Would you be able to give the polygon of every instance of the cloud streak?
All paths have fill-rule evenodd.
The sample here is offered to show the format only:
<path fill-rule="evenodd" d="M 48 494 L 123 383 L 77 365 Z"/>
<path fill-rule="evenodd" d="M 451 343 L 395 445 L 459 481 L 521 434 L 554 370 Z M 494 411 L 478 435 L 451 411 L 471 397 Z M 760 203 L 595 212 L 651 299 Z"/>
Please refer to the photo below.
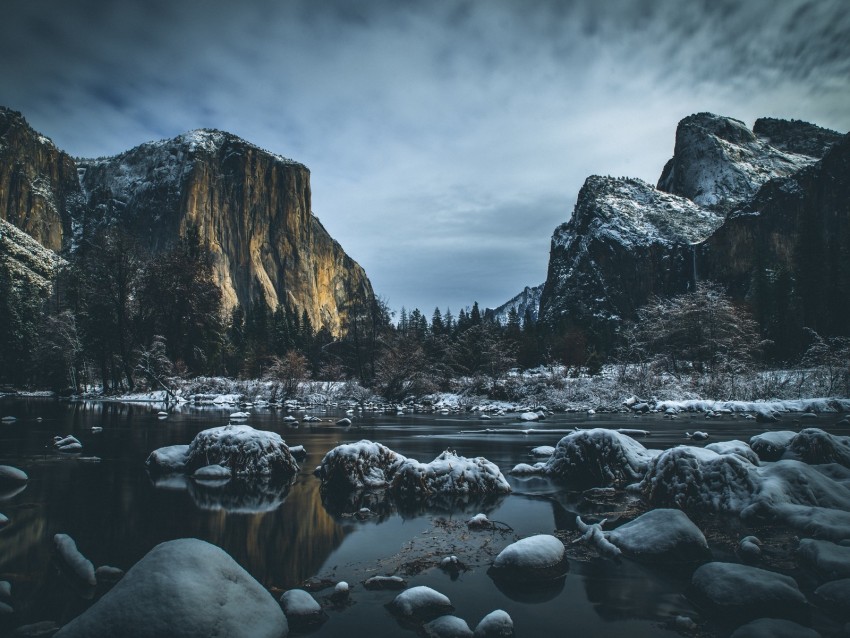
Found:
<path fill-rule="evenodd" d="M 393 306 L 459 308 L 475 300 L 492 307 L 544 278 L 552 229 L 567 219 L 585 177 L 594 173 L 637 176 L 653 183 L 671 152 L 676 121 L 693 112 L 708 110 L 751 121 L 759 116 L 797 117 L 843 131 L 850 129 L 850 59 L 845 42 L 850 20 L 842 2 L 567 2 L 287 2 L 60 2 L 12 0 L 11 19 L 0 25 L 0 57 L 15 62 L 0 67 L 0 102 L 22 111 L 32 124 L 74 155 L 113 154 L 142 142 L 200 127 L 221 128 L 308 165 L 312 172 L 314 209 L 333 236 L 365 267 L 376 288 Z"/>

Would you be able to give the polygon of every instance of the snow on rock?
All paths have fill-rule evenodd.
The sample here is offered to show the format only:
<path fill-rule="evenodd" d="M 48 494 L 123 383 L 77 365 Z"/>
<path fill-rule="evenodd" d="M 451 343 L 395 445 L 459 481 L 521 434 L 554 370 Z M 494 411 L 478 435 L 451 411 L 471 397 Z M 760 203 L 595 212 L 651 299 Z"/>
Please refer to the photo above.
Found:
<path fill-rule="evenodd" d="M 325 621 L 325 615 L 319 603 L 315 600 L 311 594 L 302 589 L 292 589 L 283 593 L 280 599 L 281 605 L 288 621 L 295 628 L 304 627 L 314 625 Z"/>
<path fill-rule="evenodd" d="M 762 544 L 761 540 L 754 536 L 749 535 L 740 540 L 736 550 L 738 556 L 744 563 L 754 563 L 760 560 L 762 553 L 761 548 Z"/>
<path fill-rule="evenodd" d="M 539 421 L 540 417 L 539 413 L 530 411 L 528 412 L 524 412 L 519 415 L 518 418 L 523 421 Z"/>
<path fill-rule="evenodd" d="M 204 480 L 212 480 L 229 479 L 231 476 L 231 471 L 229 468 L 216 464 L 212 464 L 200 468 L 193 473 L 192 478 Z"/>
<path fill-rule="evenodd" d="M 381 444 L 365 440 L 356 443 L 337 446 L 326 454 L 316 472 L 322 482 L 323 488 L 343 490 L 374 489 L 388 487 L 393 495 L 402 499 L 421 499 L 436 495 L 482 495 L 508 493 L 511 488 L 497 466 L 483 457 L 469 459 L 446 450 L 430 463 L 422 463 L 396 453 Z"/>
<path fill-rule="evenodd" d="M 512 619 L 506 611 L 499 609 L 486 615 L 478 624 L 475 629 L 474 634 L 474 638 L 512 638 L 514 634 L 514 627 Z"/>
<path fill-rule="evenodd" d="M 119 581 L 124 576 L 125 572 L 121 569 L 116 567 L 104 565 L 99 567 L 95 571 L 95 576 L 99 584 L 105 582 L 109 583 L 114 583 Z"/>
<path fill-rule="evenodd" d="M 473 530 L 488 529 L 492 528 L 492 523 L 484 513 L 478 513 L 470 519 L 466 521 L 468 528 Z"/>
<path fill-rule="evenodd" d="M 277 602 L 259 583 L 220 548 L 196 539 L 179 539 L 160 544 L 149 552 L 107 593 L 84 613 L 66 625 L 56 634 L 56 638 L 87 638 L 167 636 L 174 638 L 194 638 L 202 636 L 228 636 L 232 638 L 282 638 L 288 635 L 287 620 Z"/>
<path fill-rule="evenodd" d="M 427 586 L 416 586 L 402 592 L 388 605 L 393 612 L 406 617 L 431 618 L 441 615 L 454 609 L 448 597 Z"/>
<path fill-rule="evenodd" d="M 850 618 L 850 578 L 837 579 L 826 583 L 817 588 L 814 593 L 816 599 L 832 612 L 846 619 Z"/>
<path fill-rule="evenodd" d="M 298 472 L 298 466 L 285 443 L 278 433 L 257 430 L 247 425 L 230 424 L 225 426 L 208 429 L 197 434 L 189 446 L 186 467 L 190 470 L 213 464 L 233 468 L 236 475 L 270 475 L 293 476 Z"/>
<path fill-rule="evenodd" d="M 551 535 L 540 534 L 525 538 L 510 544 L 498 554 L 492 566 L 494 570 L 529 571 L 542 570 L 559 566 L 564 561 L 565 553 L 565 547 L 559 539 Z"/>
<path fill-rule="evenodd" d="M 745 442 L 737 440 L 729 440 L 731 441 L 717 442 L 706 445 L 705 448 L 713 451 L 721 455 L 730 454 L 736 454 L 747 460 L 754 465 L 760 465 L 760 459 L 758 454 Z"/>
<path fill-rule="evenodd" d="M 646 500 L 652 505 L 659 507 L 669 506 L 684 509 L 738 512 L 751 504 L 758 487 L 757 469 L 753 464 L 736 454 L 721 455 L 711 450 L 690 446 L 678 446 L 667 450 L 653 459 L 643 480 L 639 486 Z"/>
<path fill-rule="evenodd" d="M 466 621 L 458 617 L 450 615 L 443 615 L 427 623 L 423 627 L 423 634 L 429 638 L 473 638 L 473 633 Z"/>
<path fill-rule="evenodd" d="M 435 495 L 476 495 L 505 494 L 511 491 L 510 486 L 497 466 L 483 457 L 468 458 L 458 455 L 452 451 L 446 450 L 430 463 L 421 463 L 413 459 L 406 459 L 398 468 L 392 480 L 390 488 L 394 495 L 403 499 L 420 499 Z"/>
<path fill-rule="evenodd" d="M 711 557 L 706 539 L 700 529 L 679 509 L 661 509 L 649 510 L 650 511 L 623 525 L 605 534 L 608 540 L 619 548 L 628 557 L 655 563 L 703 562 Z"/>
<path fill-rule="evenodd" d="M 765 401 L 725 401 L 698 399 L 661 401 L 655 404 L 655 409 L 663 412 L 671 408 L 678 412 L 716 412 L 755 413 L 758 421 L 761 417 L 767 418 L 763 422 L 773 422 L 777 420 L 774 414 L 785 413 L 797 413 L 846 412 L 850 411 L 850 399 L 821 398 Z"/>
<path fill-rule="evenodd" d="M 808 428 L 803 430 L 791 439 L 785 452 L 783 458 L 794 458 L 810 464 L 818 464 L 837 463 L 846 467 L 850 468 L 850 437 L 832 435 L 819 428 Z"/>
<path fill-rule="evenodd" d="M 54 448 L 63 452 L 74 452 L 82 449 L 82 444 L 77 438 L 71 435 L 65 436 L 54 436 Z"/>
<path fill-rule="evenodd" d="M 520 463 L 514 466 L 509 472 L 509 474 L 519 476 L 532 476 L 546 473 L 546 466 L 545 462 L 539 462 L 532 465 L 524 463 Z"/>
<path fill-rule="evenodd" d="M 396 590 L 406 588 L 406 581 L 402 578 L 398 576 L 374 576 L 369 578 L 363 583 L 365 588 L 371 590 Z"/>
<path fill-rule="evenodd" d="M 721 613 L 751 619 L 766 616 L 785 618 L 794 618 L 806 608 L 806 600 L 793 578 L 785 575 L 750 566 L 732 563 L 712 562 L 700 566 L 694 573 L 691 580 L 691 588 L 694 596 L 699 602 L 704 603 Z"/>
<path fill-rule="evenodd" d="M 596 428 L 588 430 L 583 430 L 567 435 L 559 441 L 552 457 L 546 464 L 545 473 L 579 485 L 594 486 L 622 486 L 640 480 L 644 475 L 652 457 L 651 453 L 642 445 L 630 437 L 607 429 Z"/>
<path fill-rule="evenodd" d="M 760 619 L 752 621 L 738 628 L 731 634 L 730 638 L 821 638 L 821 635 L 816 631 L 789 620 L 773 618 L 760 618 Z"/>
<path fill-rule="evenodd" d="M 79 551 L 74 541 L 69 535 L 59 533 L 54 536 L 54 545 L 61 560 L 68 568 L 73 576 L 82 583 L 94 587 L 97 583 L 94 567 L 92 563 Z"/>
<path fill-rule="evenodd" d="M 4 528 L 9 523 L 9 519 L 4 514 L 0 513 L 0 529 Z"/>
<path fill-rule="evenodd" d="M 299 445 L 297 446 L 290 446 L 289 450 L 295 460 L 299 462 L 303 462 L 307 457 L 307 452 L 303 445 Z"/>
<path fill-rule="evenodd" d="M 843 546 L 826 540 L 802 539 L 797 550 L 798 558 L 802 564 L 812 569 L 824 580 L 834 580 L 850 577 L 850 546 Z"/>
<path fill-rule="evenodd" d="M 28 475 L 23 471 L 15 467 L 7 465 L 0 465 L 0 485 L 8 485 L 21 484 L 28 481 Z"/>
<path fill-rule="evenodd" d="M 551 457 L 555 451 L 555 447 L 551 446 L 539 446 L 534 448 L 530 451 L 530 455 L 536 457 Z"/>
<path fill-rule="evenodd" d="M 323 487 L 338 490 L 353 490 L 382 488 L 387 486 L 398 468 L 407 458 L 398 454 L 381 444 L 366 440 L 340 445 L 329 451 L 322 460 L 317 472 Z"/>
<path fill-rule="evenodd" d="M 184 471 L 188 461 L 188 457 L 189 445 L 173 445 L 154 450 L 148 457 L 145 463 L 148 468 L 154 471 L 165 473 L 175 473 Z"/>
<path fill-rule="evenodd" d="M 583 542 L 594 547 L 598 551 L 601 556 L 605 556 L 611 558 L 616 558 L 620 556 L 622 552 L 617 546 L 609 542 L 602 530 L 602 526 L 607 522 L 607 518 L 597 523 L 591 524 L 584 523 L 579 515 L 576 518 L 576 525 L 582 536 L 572 542 Z"/>

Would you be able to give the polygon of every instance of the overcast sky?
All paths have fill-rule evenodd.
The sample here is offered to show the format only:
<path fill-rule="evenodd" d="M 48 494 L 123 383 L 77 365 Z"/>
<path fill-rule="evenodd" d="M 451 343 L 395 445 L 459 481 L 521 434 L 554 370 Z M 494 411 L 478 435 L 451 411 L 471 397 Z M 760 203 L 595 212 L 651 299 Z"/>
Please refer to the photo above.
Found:
<path fill-rule="evenodd" d="M 850 130 L 850 5 L 844 0 L 687 1 L 421 1 L 228 1 L 146 0 L 142 2 L 5 0 L 0 32 L 0 104 L 21 111 L 32 125 L 74 156 L 112 155 L 144 142 L 203 127 L 224 129 L 311 168 L 314 211 L 335 239 L 366 269 L 375 289 L 393 307 L 459 309 L 477 300 L 482 307 L 499 305 L 524 288 L 545 280 L 551 231 L 570 216 L 581 183 L 590 174 L 633 176 L 654 183 L 672 152 L 677 121 L 694 112 L 709 111 L 742 119 L 750 126 L 758 116 L 804 119 L 843 132 Z"/>

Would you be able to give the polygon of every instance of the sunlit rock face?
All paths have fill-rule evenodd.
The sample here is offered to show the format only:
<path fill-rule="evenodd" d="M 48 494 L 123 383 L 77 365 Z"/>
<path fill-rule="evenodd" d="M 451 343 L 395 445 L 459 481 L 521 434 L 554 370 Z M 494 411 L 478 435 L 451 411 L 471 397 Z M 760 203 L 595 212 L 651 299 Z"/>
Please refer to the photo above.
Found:
<path fill-rule="evenodd" d="M 302 164 L 273 154 L 225 132 L 199 129 L 169 140 L 144 144 L 115 157 L 80 161 L 81 182 L 88 200 L 88 227 L 121 219 L 122 227 L 129 229 L 155 252 L 169 248 L 189 227 L 197 227 L 202 242 L 213 252 L 216 276 L 227 308 L 250 305 L 255 299 L 264 299 L 271 308 L 284 303 L 300 313 L 305 310 L 315 328 L 326 327 L 336 336 L 343 330 L 349 308 L 359 303 L 366 304 L 374 297 L 371 285 L 362 268 L 334 241 L 311 211 L 310 171 Z"/>
<path fill-rule="evenodd" d="M 33 130 L 20 113 L 0 106 L 0 218 L 7 221 L 26 233 L 44 246 L 54 251 L 61 249 L 70 225 L 70 217 L 66 212 L 75 210 L 83 203 L 74 162 L 70 156 L 60 150 L 46 137 Z"/>

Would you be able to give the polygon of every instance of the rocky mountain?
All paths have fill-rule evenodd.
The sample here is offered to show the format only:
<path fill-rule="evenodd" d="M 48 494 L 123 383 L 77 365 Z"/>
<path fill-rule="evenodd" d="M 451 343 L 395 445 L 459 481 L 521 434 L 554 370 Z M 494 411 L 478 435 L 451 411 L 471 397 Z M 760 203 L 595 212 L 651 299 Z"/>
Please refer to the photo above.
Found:
<path fill-rule="evenodd" d="M 829 144 L 837 142 L 838 134 L 806 123 L 767 119 L 759 120 L 752 131 L 738 120 L 706 113 L 699 113 L 683 119 L 677 127 L 674 155 L 666 164 L 657 185 L 659 189 L 690 199 L 698 205 L 722 212 L 730 211 L 747 201 L 768 180 L 789 175 L 814 162 L 822 156 Z"/>
<path fill-rule="evenodd" d="M 314 328 L 326 327 L 334 336 L 343 333 L 350 308 L 370 303 L 375 296 L 365 272 L 328 233 L 311 210 L 310 172 L 304 165 L 268 152 L 224 131 L 195 130 L 172 139 L 143 144 L 114 157 L 72 160 L 47 138 L 32 130 L 20 114 L 2 109 L 0 117 L 0 209 L 7 220 L 52 250 L 66 249 L 105 226 L 116 225 L 128 232 L 153 254 L 170 248 L 191 226 L 197 229 L 202 242 L 211 250 L 226 309 L 263 300 L 271 308 L 284 303 L 297 313 L 306 312 Z"/>
<path fill-rule="evenodd" d="M 698 279 L 722 283 L 734 297 L 751 305 L 762 317 L 783 307 L 796 309 L 798 317 L 782 316 L 783 330 L 800 332 L 801 325 L 819 326 L 829 334 L 845 334 L 848 328 L 838 326 L 838 302 L 825 300 L 850 298 L 848 269 L 850 213 L 847 194 L 847 137 L 803 122 L 760 119 L 751 132 L 738 120 L 702 113 L 686 118 L 678 125 L 674 156 L 665 166 L 657 189 L 638 180 L 590 177 L 580 191 L 572 218 L 553 233 L 548 272 L 540 303 L 541 321 L 561 330 L 576 328 L 587 334 L 590 342 L 605 348 L 622 319 L 629 319 L 652 295 L 669 296 L 690 290 Z"/>
<path fill-rule="evenodd" d="M 539 313 L 540 299 L 543 287 L 543 283 L 534 287 L 526 286 L 520 293 L 503 304 L 494 309 L 487 308 L 484 314 L 485 318 L 493 321 L 497 321 L 503 325 L 507 325 L 511 310 L 515 310 L 521 323 L 526 316 L 526 312 L 530 312 L 532 321 L 537 321 Z"/>
<path fill-rule="evenodd" d="M 70 224 L 70 219 L 78 211 L 82 201 L 75 165 L 71 157 L 58 149 L 51 140 L 32 129 L 20 113 L 0 106 L 0 218 L 7 221 L 25 232 L 45 247 L 55 251 L 61 250 Z"/>
<path fill-rule="evenodd" d="M 709 236 L 722 222 L 722 217 L 683 198 L 660 191 L 638 179 L 590 176 L 580 191 L 571 220 L 556 229 L 552 238 L 549 267 L 540 302 L 540 319 L 550 325 L 574 326 L 589 330 L 600 339 L 610 338 L 622 318 L 630 317 L 652 295 L 672 295 L 685 291 L 694 279 L 694 245 Z"/>

